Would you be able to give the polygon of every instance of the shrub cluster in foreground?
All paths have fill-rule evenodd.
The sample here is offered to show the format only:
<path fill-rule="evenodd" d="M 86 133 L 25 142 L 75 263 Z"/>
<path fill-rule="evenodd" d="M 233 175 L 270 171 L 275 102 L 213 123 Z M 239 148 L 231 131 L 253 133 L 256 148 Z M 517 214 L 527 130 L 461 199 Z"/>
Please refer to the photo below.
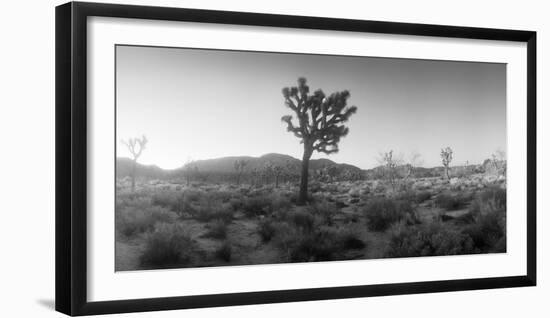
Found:
<path fill-rule="evenodd" d="M 398 198 L 393 199 L 382 197 L 380 198 L 375 198 L 368 202 L 363 211 L 367 221 L 367 226 L 369 230 L 376 231 L 385 231 L 393 224 L 402 221 L 409 225 L 418 224 L 419 222 L 413 205 L 410 200 Z"/>
<path fill-rule="evenodd" d="M 474 199 L 470 207 L 469 212 L 456 219 L 455 225 L 436 221 L 432 223 L 408 226 L 402 222 L 394 224 L 391 229 L 390 242 L 385 253 L 387 257 L 424 256 L 506 252 L 506 190 L 494 187 L 479 193 Z"/>

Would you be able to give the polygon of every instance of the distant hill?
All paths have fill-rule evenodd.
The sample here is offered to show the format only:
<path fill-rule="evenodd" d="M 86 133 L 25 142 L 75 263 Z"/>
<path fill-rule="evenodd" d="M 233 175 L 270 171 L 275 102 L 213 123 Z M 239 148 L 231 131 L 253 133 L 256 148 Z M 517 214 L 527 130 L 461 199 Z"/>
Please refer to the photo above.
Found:
<path fill-rule="evenodd" d="M 301 167 L 301 160 L 288 155 L 274 153 L 270 153 L 259 157 L 243 156 L 235 156 L 193 161 L 189 165 L 194 169 L 198 169 L 201 173 L 216 174 L 231 174 L 235 172 L 234 167 L 235 160 L 245 160 L 247 163 L 245 170 L 250 171 L 254 169 L 260 170 L 264 167 L 269 164 L 286 167 L 298 173 Z M 180 168 L 171 170 L 166 170 L 154 165 L 143 165 L 138 163 L 136 167 L 137 175 L 142 178 L 153 179 L 168 179 L 181 176 L 183 171 L 188 167 L 184 165 Z M 310 170 L 317 170 L 325 168 L 331 168 L 336 169 L 340 174 L 344 171 L 361 174 L 362 170 L 355 166 L 347 164 L 340 164 L 328 159 L 312 159 L 310 162 Z M 117 158 L 117 177 L 121 178 L 127 176 L 131 176 L 132 166 L 132 160 L 128 158 Z"/>
<path fill-rule="evenodd" d="M 136 169 L 138 178 L 153 179 L 179 179 L 183 178 L 186 170 L 190 168 L 199 176 L 208 177 L 217 180 L 225 180 L 229 177 L 233 177 L 235 173 L 234 164 L 236 160 L 245 160 L 247 164 L 243 176 L 249 174 L 254 170 L 260 171 L 269 164 L 283 167 L 298 176 L 301 170 L 301 160 L 288 155 L 273 153 L 269 153 L 259 157 L 243 156 L 234 156 L 194 161 L 179 168 L 170 170 L 161 168 L 155 165 L 149 165 L 137 164 Z M 309 168 L 311 173 L 327 172 L 338 178 L 346 180 L 357 177 L 369 179 L 378 179 L 384 176 L 384 167 L 380 166 L 370 169 L 364 170 L 349 164 L 335 162 L 326 158 L 310 160 Z M 452 175 L 460 175 L 466 173 L 482 173 L 490 170 L 491 162 L 487 160 L 482 165 L 456 166 L 451 168 Z M 434 177 L 443 176 L 444 168 L 440 166 L 428 168 L 420 167 L 415 167 L 412 177 L 418 178 L 425 177 Z M 117 178 L 122 178 L 131 175 L 133 161 L 128 158 L 117 158 L 116 171 Z M 398 169 L 404 176 L 406 167 L 401 165 Z"/>

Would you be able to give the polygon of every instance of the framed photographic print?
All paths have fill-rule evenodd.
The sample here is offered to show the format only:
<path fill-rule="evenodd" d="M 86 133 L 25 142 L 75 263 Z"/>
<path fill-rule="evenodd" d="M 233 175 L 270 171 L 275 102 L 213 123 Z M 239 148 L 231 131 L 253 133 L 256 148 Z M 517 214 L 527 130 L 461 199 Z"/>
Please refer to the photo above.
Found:
<path fill-rule="evenodd" d="M 71 315 L 83 315 L 465 290 L 536 285 L 536 32 L 525 31 L 155 7 L 72 2 L 56 7 L 56 310 Z"/>

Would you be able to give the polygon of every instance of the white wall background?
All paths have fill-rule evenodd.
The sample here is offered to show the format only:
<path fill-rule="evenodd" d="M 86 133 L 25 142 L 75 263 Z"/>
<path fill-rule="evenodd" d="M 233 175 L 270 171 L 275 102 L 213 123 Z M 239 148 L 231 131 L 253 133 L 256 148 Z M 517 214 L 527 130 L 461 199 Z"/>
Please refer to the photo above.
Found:
<path fill-rule="evenodd" d="M 0 141 L 2 145 L 0 156 L 0 216 L 0 317 L 59 317 L 64 316 L 53 311 L 54 295 L 54 8 L 63 1 L 28 0 L 4 2 L 0 15 L 2 47 L 0 51 Z M 523 288 L 370 298 L 178 311 L 120 315 L 116 317 L 213 317 L 292 317 L 301 316 L 330 317 L 342 315 L 350 316 L 465 317 L 544 317 L 549 315 L 550 278 L 545 270 L 550 254 L 546 246 L 550 241 L 550 235 L 543 230 L 550 225 L 550 219 L 543 213 L 549 209 L 550 169 L 542 164 L 550 159 L 550 144 L 544 142 L 550 135 L 550 126 L 545 124 L 550 118 L 550 112 L 545 106 L 549 101 L 550 70 L 548 60 L 550 56 L 550 22 L 545 1 L 481 1 L 477 0 L 446 1 L 428 0 L 406 1 L 363 1 L 343 0 L 326 2 L 318 1 L 275 0 L 265 1 L 241 0 L 206 0 L 122 1 L 110 0 L 118 3 L 149 4 L 181 7 L 335 17 L 484 27 L 534 30 L 538 32 L 538 241 L 539 286 L 532 288 Z"/>

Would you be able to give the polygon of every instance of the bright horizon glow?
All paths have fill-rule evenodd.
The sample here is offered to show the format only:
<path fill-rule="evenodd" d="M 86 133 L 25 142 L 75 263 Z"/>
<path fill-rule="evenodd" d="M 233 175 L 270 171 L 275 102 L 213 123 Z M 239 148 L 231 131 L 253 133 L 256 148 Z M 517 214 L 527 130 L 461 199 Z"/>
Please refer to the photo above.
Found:
<path fill-rule="evenodd" d="M 281 153 L 300 159 L 303 149 L 297 137 L 287 131 L 280 118 L 293 112 L 285 106 L 281 91 L 284 86 L 296 86 L 297 77 L 307 77 L 311 93 L 320 87 L 327 95 L 347 88 L 351 94 L 348 104 L 359 108 L 347 124 L 351 132 L 340 141 L 340 152 L 332 155 L 314 153 L 312 159 L 325 158 L 367 169 L 377 166 L 379 153 L 392 150 L 407 160 L 412 152 L 420 153 L 424 167 L 441 166 L 439 150 L 449 145 L 455 151 L 452 165 L 479 164 L 498 149 L 506 150 L 506 64 L 315 55 L 126 46 L 117 46 L 117 157 L 128 157 L 129 153 L 119 140 L 146 135 L 149 141 L 147 148 L 138 161 L 143 164 L 154 164 L 167 170 L 183 166 L 186 161 L 208 159 L 230 156 L 249 156 L 258 157 L 268 153 Z"/>

